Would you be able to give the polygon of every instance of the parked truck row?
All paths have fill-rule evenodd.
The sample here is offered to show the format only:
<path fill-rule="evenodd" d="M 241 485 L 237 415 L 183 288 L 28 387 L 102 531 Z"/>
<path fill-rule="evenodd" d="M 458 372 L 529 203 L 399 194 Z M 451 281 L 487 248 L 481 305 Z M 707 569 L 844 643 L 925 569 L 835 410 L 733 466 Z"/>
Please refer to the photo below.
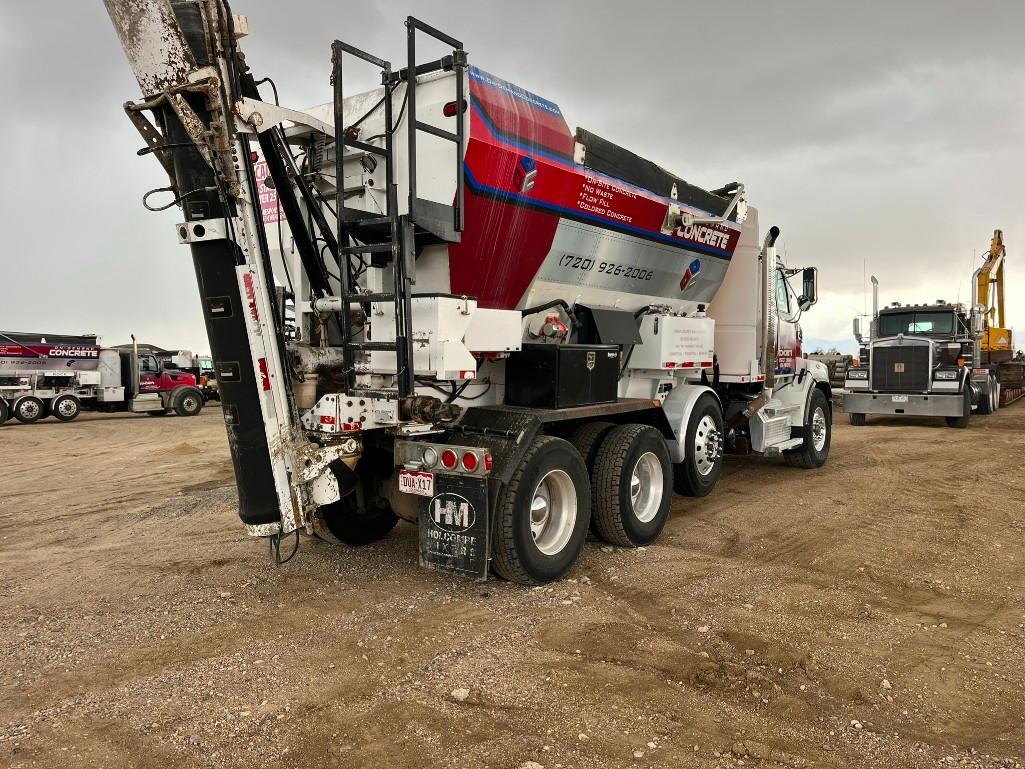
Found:
<path fill-rule="evenodd" d="M 182 416 L 192 416 L 201 412 L 205 399 L 194 374 L 163 366 L 153 354 L 142 354 L 133 344 L 120 349 L 100 347 L 96 335 L 74 336 L 18 332 L 0 332 L 0 426 L 12 417 L 23 423 L 31 423 L 50 416 L 61 421 L 73 421 L 84 411 L 125 411 L 163 415 L 173 412 Z"/>

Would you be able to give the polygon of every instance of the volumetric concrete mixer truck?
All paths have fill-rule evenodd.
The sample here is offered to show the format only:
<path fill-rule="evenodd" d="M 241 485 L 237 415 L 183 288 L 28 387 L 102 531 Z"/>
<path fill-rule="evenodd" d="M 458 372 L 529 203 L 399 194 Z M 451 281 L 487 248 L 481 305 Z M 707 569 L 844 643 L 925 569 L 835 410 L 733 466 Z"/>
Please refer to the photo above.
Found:
<path fill-rule="evenodd" d="M 584 129 L 571 130 L 556 103 L 469 65 L 462 43 L 414 18 L 407 19 L 407 59 L 402 69 L 339 40 L 331 46 L 332 103 L 299 112 L 265 101 L 238 44 L 249 24 L 220 1 L 107 0 L 107 6 L 145 98 L 125 109 L 171 178 L 164 190 L 183 211 L 176 238 L 192 250 L 239 490 L 240 514 L 249 534 L 269 538 L 280 556 L 282 538 L 302 531 L 353 545 L 378 540 L 401 519 L 419 523 L 419 555 L 422 565 L 484 578 L 489 570 L 521 583 L 543 583 L 563 576 L 579 555 L 591 524 L 601 539 L 627 548 L 655 541 L 666 523 L 673 491 L 701 497 L 715 486 L 726 452 L 777 453 L 801 468 L 822 466 L 830 447 L 830 392 L 825 367 L 802 358 L 798 317 L 816 301 L 816 271 L 787 269 L 775 253 L 776 227 L 763 237 L 739 183 L 708 192 Z M 344 85 L 353 65 L 380 71 L 380 88 L 349 96 Z M 422 62 L 416 50 L 427 37 L 447 53 Z"/>

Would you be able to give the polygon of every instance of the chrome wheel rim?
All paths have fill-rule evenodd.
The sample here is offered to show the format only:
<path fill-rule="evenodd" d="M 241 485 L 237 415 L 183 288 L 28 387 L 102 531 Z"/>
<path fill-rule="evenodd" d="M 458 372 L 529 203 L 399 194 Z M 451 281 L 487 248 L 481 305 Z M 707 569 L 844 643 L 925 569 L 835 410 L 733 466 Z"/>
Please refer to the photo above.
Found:
<path fill-rule="evenodd" d="M 74 401 L 68 399 L 64 399 L 58 405 L 57 410 L 60 415 L 66 417 L 73 416 L 77 411 L 77 407 Z"/>
<path fill-rule="evenodd" d="M 21 403 L 18 407 L 18 413 L 26 419 L 36 419 L 41 413 L 41 406 L 35 401 L 29 400 Z"/>
<path fill-rule="evenodd" d="M 530 508 L 530 529 L 533 542 L 541 553 L 551 556 L 559 554 L 565 547 L 572 535 L 575 526 L 577 510 L 577 498 L 576 489 L 570 476 L 564 470 L 554 469 L 543 476 L 532 494 Z"/>
<path fill-rule="evenodd" d="M 183 405 L 186 411 L 191 412 L 196 408 L 197 402 L 196 397 L 189 395 L 191 396 L 186 396 L 183 400 Z"/>
<path fill-rule="evenodd" d="M 813 446 L 817 452 L 821 452 L 825 446 L 827 435 L 827 425 L 825 413 L 822 408 L 816 408 L 813 414 L 811 429 Z"/>
<path fill-rule="evenodd" d="M 722 436 L 714 420 L 709 415 L 705 415 L 699 422 L 695 434 L 694 453 L 696 468 L 699 474 L 703 476 L 709 475 L 722 454 Z"/>
<path fill-rule="evenodd" d="M 661 505 L 663 493 L 664 479 L 662 465 L 657 456 L 651 452 L 646 452 L 639 457 L 631 473 L 630 486 L 631 505 L 635 516 L 640 522 L 645 523 L 651 521 L 657 514 Z"/>

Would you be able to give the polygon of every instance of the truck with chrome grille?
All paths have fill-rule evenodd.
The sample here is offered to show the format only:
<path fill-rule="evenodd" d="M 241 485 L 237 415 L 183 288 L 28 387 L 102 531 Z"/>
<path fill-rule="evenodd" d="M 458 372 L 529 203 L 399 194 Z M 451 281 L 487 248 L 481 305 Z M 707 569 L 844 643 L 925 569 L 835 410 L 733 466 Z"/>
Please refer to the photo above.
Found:
<path fill-rule="evenodd" d="M 982 320 L 978 309 L 939 300 L 934 304 L 902 305 L 898 302 L 878 310 L 878 283 L 873 276 L 873 318 L 867 338 L 862 335 L 859 319 L 855 319 L 854 334 L 861 347 L 859 365 L 852 365 L 846 373 L 843 400 L 851 425 L 866 425 L 868 415 L 944 416 L 949 427 L 966 428 L 973 410 L 984 415 L 996 409 L 997 385 L 989 369 L 975 365 L 980 359 L 979 349 Z"/>

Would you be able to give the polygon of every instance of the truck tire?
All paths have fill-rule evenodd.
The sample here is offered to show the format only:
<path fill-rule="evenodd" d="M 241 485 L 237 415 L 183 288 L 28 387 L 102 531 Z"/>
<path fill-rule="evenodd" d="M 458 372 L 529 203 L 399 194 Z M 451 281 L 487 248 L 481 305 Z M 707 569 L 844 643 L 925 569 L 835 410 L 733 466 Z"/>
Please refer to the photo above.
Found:
<path fill-rule="evenodd" d="M 987 392 L 981 397 L 976 411 L 981 415 L 990 415 L 997 409 L 994 401 L 997 396 L 997 385 L 993 376 L 988 377 L 988 385 Z"/>
<path fill-rule="evenodd" d="M 827 459 L 831 441 L 831 411 L 828 399 L 822 391 L 816 388 L 812 391 L 808 412 L 808 422 L 802 427 L 792 432 L 793 437 L 803 437 L 804 442 L 800 448 L 784 451 L 784 460 L 791 466 L 811 469 L 823 466 Z"/>
<path fill-rule="evenodd" d="M 659 431 L 647 425 L 627 424 L 610 430 L 599 448 L 591 476 L 594 523 L 599 535 L 608 543 L 626 547 L 635 547 L 649 544 L 658 538 L 668 520 L 673 489 L 673 468 L 665 440 Z"/>
<path fill-rule="evenodd" d="M 577 450 L 583 459 L 589 473 L 593 472 L 596 456 L 604 438 L 616 425 L 611 422 L 598 421 L 586 423 L 576 428 L 569 436 L 569 441 Z"/>
<path fill-rule="evenodd" d="M 538 436 L 527 450 L 508 483 L 501 491 L 495 506 L 491 552 L 493 570 L 505 579 L 523 584 L 541 584 L 561 578 L 574 564 L 583 546 L 589 526 L 591 503 L 591 489 L 584 460 L 570 442 L 550 436 Z"/>
<path fill-rule="evenodd" d="M 694 406 L 686 432 L 684 447 L 685 456 L 683 461 L 674 465 L 673 482 L 675 492 L 685 496 L 705 497 L 714 487 L 722 471 L 724 435 L 721 409 L 713 395 L 703 395 Z"/>
<path fill-rule="evenodd" d="M 25 424 L 29 424 L 37 421 L 43 417 L 45 413 L 45 409 L 43 403 L 39 398 L 32 396 L 27 396 L 20 399 L 14 404 L 13 413 L 14 417 L 19 421 Z"/>
<path fill-rule="evenodd" d="M 360 493 L 358 489 L 336 502 L 318 507 L 318 513 L 333 536 L 343 543 L 352 546 L 360 546 L 370 544 L 384 538 L 393 528 L 399 520 L 388 504 L 379 498 L 368 502 L 359 500 Z"/>
<path fill-rule="evenodd" d="M 81 402 L 75 395 L 60 395 L 52 401 L 50 405 L 50 413 L 57 419 L 65 422 L 74 420 L 81 414 Z"/>
<path fill-rule="evenodd" d="M 849 413 L 848 417 L 850 426 L 865 426 L 867 423 L 867 416 L 863 413 Z"/>
<path fill-rule="evenodd" d="M 201 411 L 205 401 L 202 392 L 197 389 L 189 387 L 181 387 L 175 394 L 173 400 L 173 406 L 175 413 L 179 416 L 197 416 Z"/>
<path fill-rule="evenodd" d="M 393 529 L 399 519 L 380 492 L 380 484 L 391 472 L 390 456 L 379 456 L 374 453 L 365 453 L 356 467 L 358 482 L 356 489 L 338 501 L 318 508 L 317 513 L 333 536 L 342 543 L 352 546 L 360 546 L 370 544 L 383 538 Z"/>
<path fill-rule="evenodd" d="M 575 429 L 569 436 L 569 440 L 578 451 L 583 459 L 589 474 L 593 482 L 593 476 L 595 459 L 604 437 L 617 425 L 611 422 L 597 421 L 583 424 Z M 596 519 L 592 512 L 590 523 L 590 531 L 596 536 L 600 536 L 596 526 Z"/>
<path fill-rule="evenodd" d="M 10 417 L 10 408 L 5 400 L 0 399 L 0 426 L 6 423 Z"/>
<path fill-rule="evenodd" d="M 946 417 L 946 423 L 948 427 L 963 429 L 968 427 L 971 415 L 971 399 L 970 388 L 966 380 L 964 387 L 963 394 L 963 415 L 959 417 Z"/>

